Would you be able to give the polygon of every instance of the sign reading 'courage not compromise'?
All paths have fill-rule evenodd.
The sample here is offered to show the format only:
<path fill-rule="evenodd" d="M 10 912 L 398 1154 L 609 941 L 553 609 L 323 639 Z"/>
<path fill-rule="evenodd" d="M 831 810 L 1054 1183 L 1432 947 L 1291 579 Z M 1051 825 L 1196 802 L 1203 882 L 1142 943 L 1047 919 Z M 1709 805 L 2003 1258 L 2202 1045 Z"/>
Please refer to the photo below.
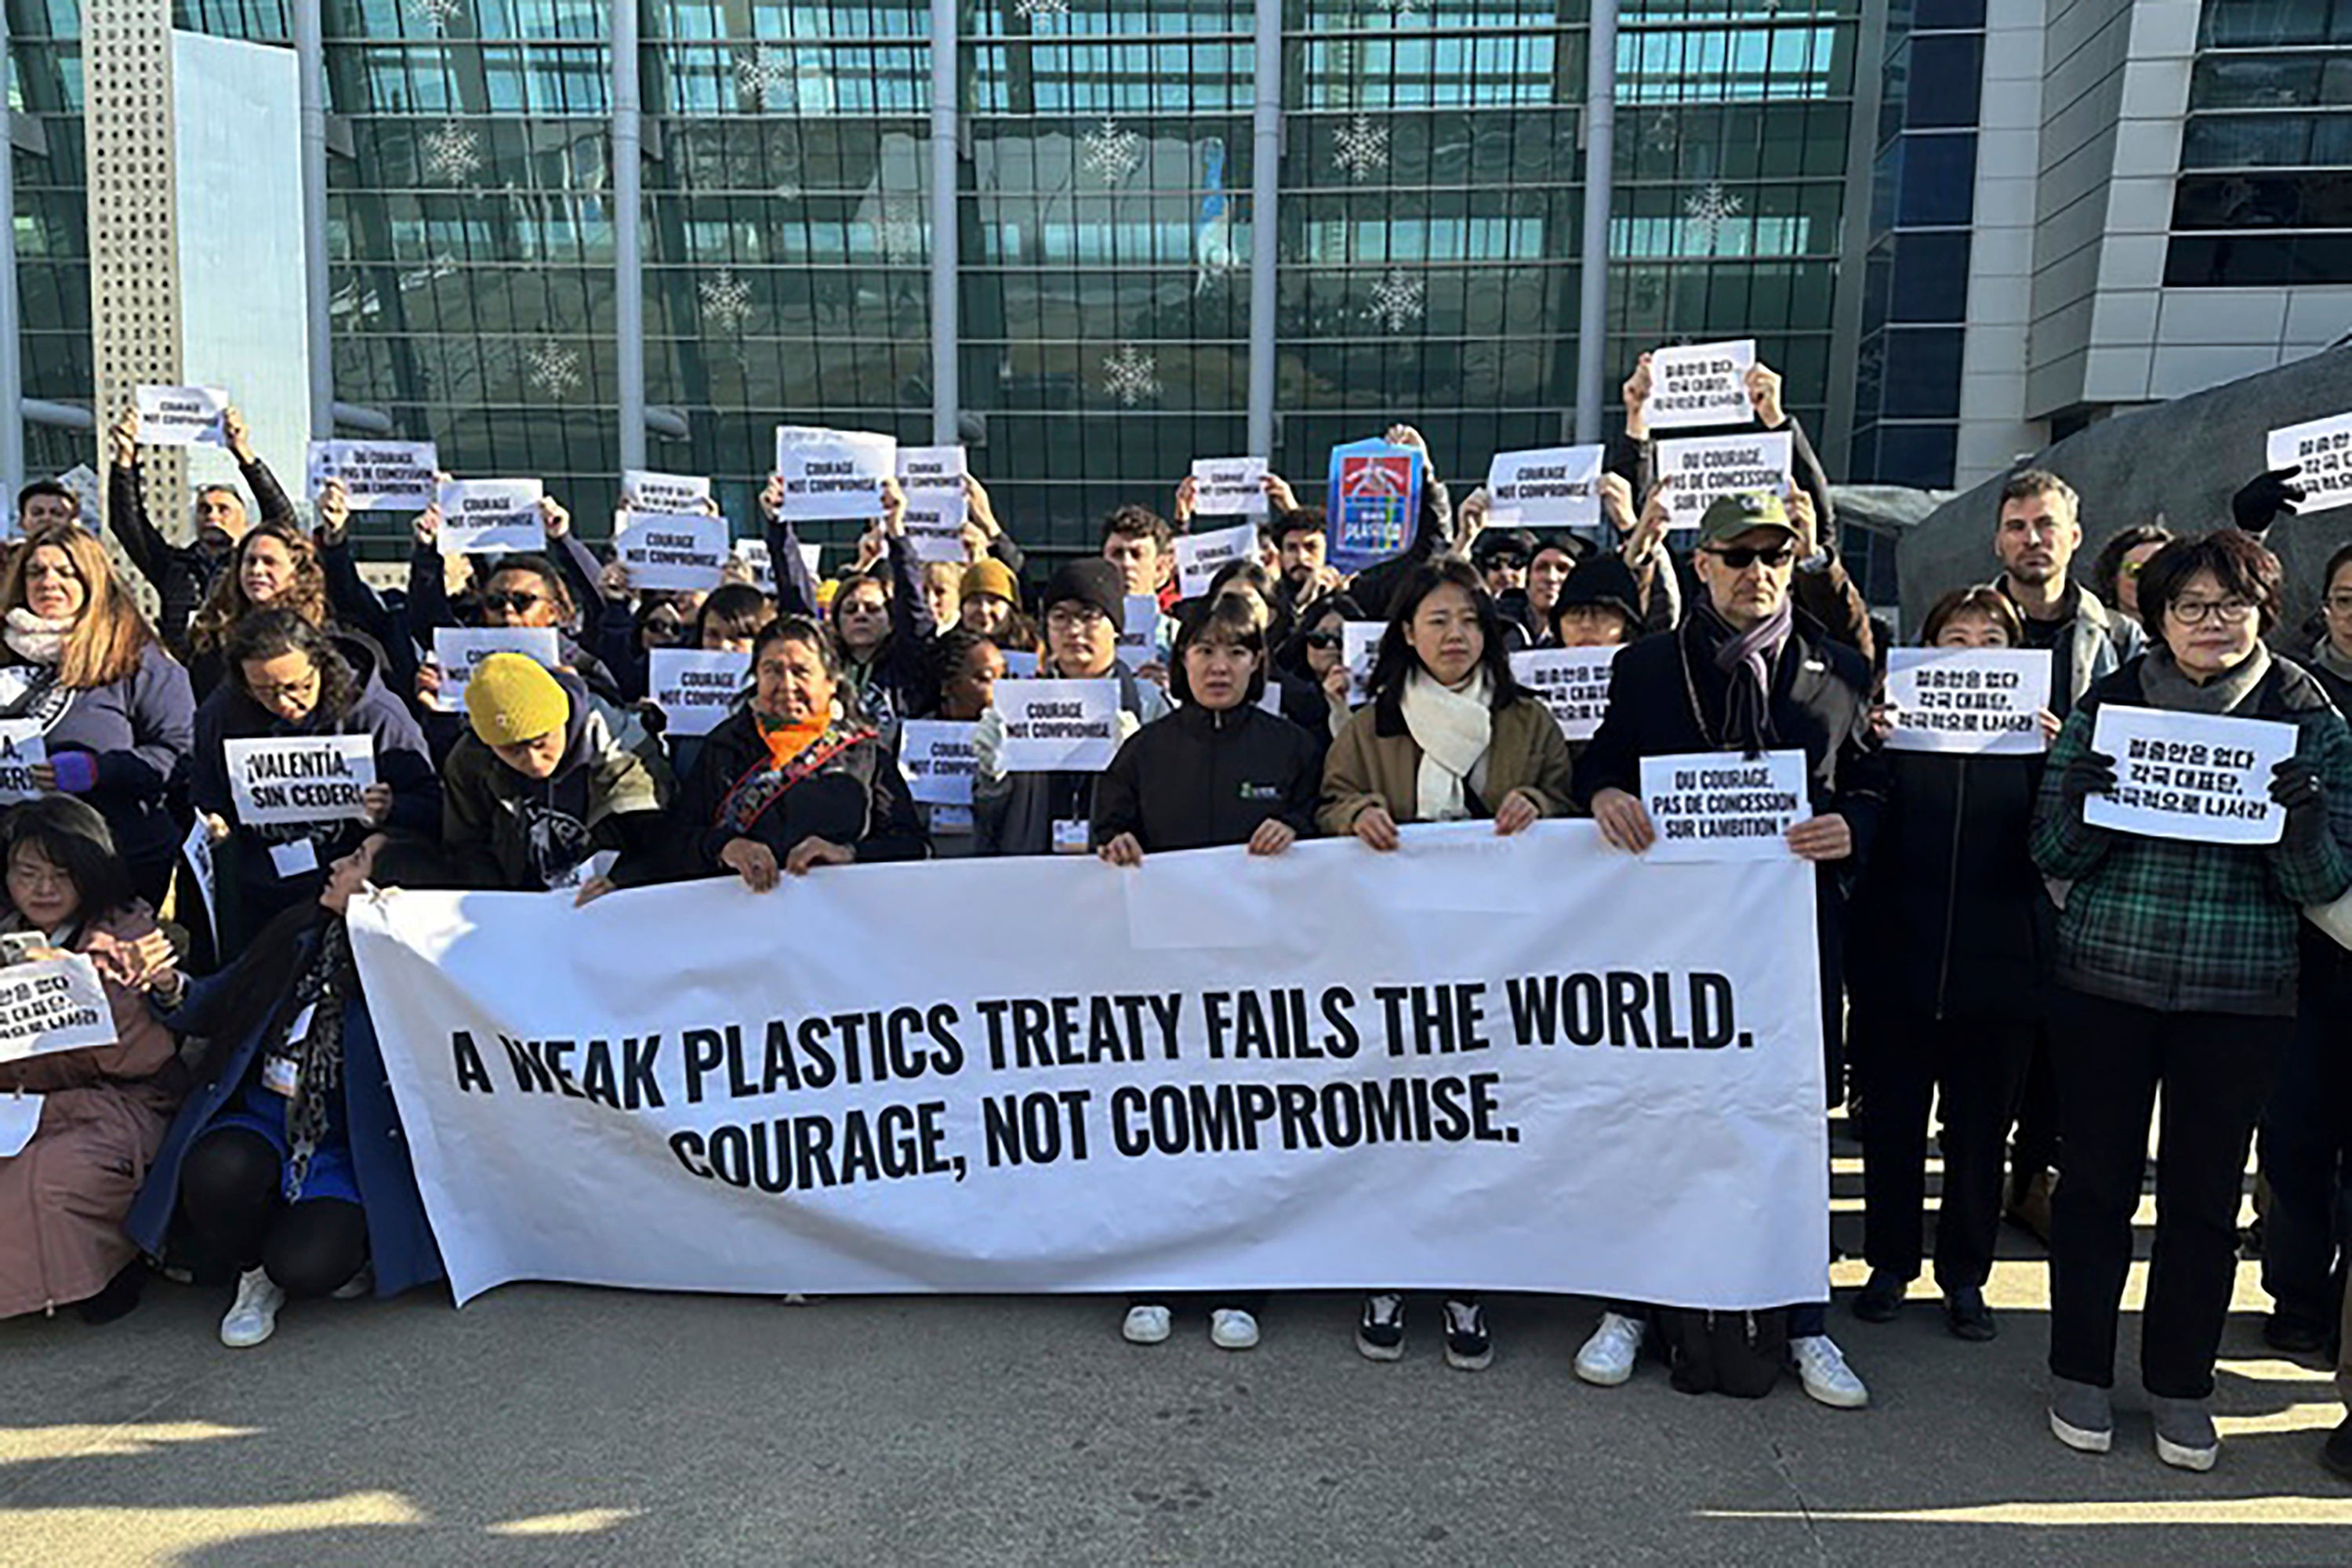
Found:
<path fill-rule="evenodd" d="M 1255 859 L 1236 848 L 1153 855 L 1134 870 L 1049 857 L 824 869 L 764 896 L 717 880 L 621 893 L 583 910 L 530 895 L 400 892 L 354 902 L 350 926 L 427 1210 L 459 1301 L 511 1279 L 757 1293 L 1391 1288 L 1511 1289 L 1738 1309 L 1818 1298 L 1825 1289 L 1827 1176 L 1811 868 L 1801 863 L 1661 867 L 1605 848 L 1589 823 L 1546 823 L 1506 840 L 1483 823 L 1409 830 L 1397 854 L 1322 840 Z M 1475 942 L 1432 940 L 1469 898 L 1479 910 Z"/>

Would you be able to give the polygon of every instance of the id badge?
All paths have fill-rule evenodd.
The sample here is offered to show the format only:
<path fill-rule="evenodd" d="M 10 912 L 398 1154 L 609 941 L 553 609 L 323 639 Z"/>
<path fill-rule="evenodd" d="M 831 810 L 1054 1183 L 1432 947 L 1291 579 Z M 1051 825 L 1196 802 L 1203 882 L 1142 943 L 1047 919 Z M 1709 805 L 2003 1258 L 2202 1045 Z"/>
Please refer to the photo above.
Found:
<path fill-rule="evenodd" d="M 291 1057 L 273 1056 L 265 1059 L 262 1070 L 262 1085 L 268 1091 L 290 1100 L 297 1094 L 299 1087 L 299 1071 L 298 1064 Z"/>
<path fill-rule="evenodd" d="M 1090 852 L 1089 823 L 1082 819 L 1056 819 L 1053 826 L 1053 847 L 1055 854 L 1087 854 Z"/>
<path fill-rule="evenodd" d="M 281 880 L 294 878 L 317 869 L 319 864 L 315 846 L 306 838 L 272 846 L 268 851 L 272 864 Z"/>

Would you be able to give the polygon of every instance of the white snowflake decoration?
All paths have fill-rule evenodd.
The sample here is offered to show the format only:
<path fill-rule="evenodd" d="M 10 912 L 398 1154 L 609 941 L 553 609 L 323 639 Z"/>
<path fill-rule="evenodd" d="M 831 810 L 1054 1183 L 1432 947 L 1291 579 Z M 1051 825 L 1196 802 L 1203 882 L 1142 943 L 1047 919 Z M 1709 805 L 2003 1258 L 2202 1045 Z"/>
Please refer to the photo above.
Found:
<path fill-rule="evenodd" d="M 1116 186 L 1139 168 L 1144 160 L 1143 138 L 1136 132 L 1121 129 L 1114 119 L 1106 117 L 1096 130 L 1088 132 L 1081 141 L 1081 157 L 1087 168 L 1107 184 Z"/>
<path fill-rule="evenodd" d="M 1744 199 L 1737 194 L 1727 192 L 1719 181 L 1710 180 L 1707 184 L 1686 198 L 1684 206 L 1685 216 L 1709 253 L 1716 249 L 1724 225 L 1744 210 Z"/>
<path fill-rule="evenodd" d="M 1338 134 L 1334 161 L 1337 165 L 1348 172 L 1352 181 L 1360 182 L 1373 173 L 1385 169 L 1389 163 L 1390 132 L 1388 127 L 1372 123 L 1366 115 L 1359 114 Z"/>
<path fill-rule="evenodd" d="M 1422 0 L 1373 0 L 1378 8 L 1386 12 L 1393 18 L 1402 20 L 1413 15 L 1422 9 Z"/>
<path fill-rule="evenodd" d="M 530 384 L 543 395 L 552 397 L 566 396 L 579 386 L 583 379 L 580 357 L 575 351 L 551 342 L 542 342 L 533 346 L 525 356 L 525 370 Z"/>
<path fill-rule="evenodd" d="M 438 183 L 454 184 L 466 183 L 480 170 L 482 161 L 478 139 L 474 131 L 454 119 L 425 133 L 421 143 L 425 174 Z"/>
<path fill-rule="evenodd" d="M 1038 16 L 1066 16 L 1069 11 L 1069 0 L 1015 0 L 1014 10 L 1021 17 L 1034 22 Z"/>
<path fill-rule="evenodd" d="M 747 321 L 751 307 L 751 291 L 747 283 L 737 278 L 729 268 L 701 281 L 698 289 L 702 320 L 715 331 L 731 336 L 740 332 Z"/>
<path fill-rule="evenodd" d="M 1157 362 L 1154 356 L 1143 353 L 1132 344 L 1124 344 L 1115 355 L 1104 358 L 1105 391 L 1130 408 L 1147 399 L 1155 399 L 1160 395 L 1161 385 L 1156 375 Z"/>
<path fill-rule="evenodd" d="M 737 51 L 734 61 L 734 75 L 740 92 L 753 98 L 763 110 L 773 110 L 792 107 L 797 78 L 796 62 L 791 51 L 763 43 L 753 49 Z"/>
<path fill-rule="evenodd" d="M 1374 286 L 1369 314 L 1381 322 L 1390 333 L 1400 333 L 1423 318 L 1426 306 L 1426 283 L 1423 279 L 1401 270 L 1391 270 Z"/>
<path fill-rule="evenodd" d="M 403 7 L 413 19 L 441 29 L 465 9 L 465 0 L 406 0 Z"/>

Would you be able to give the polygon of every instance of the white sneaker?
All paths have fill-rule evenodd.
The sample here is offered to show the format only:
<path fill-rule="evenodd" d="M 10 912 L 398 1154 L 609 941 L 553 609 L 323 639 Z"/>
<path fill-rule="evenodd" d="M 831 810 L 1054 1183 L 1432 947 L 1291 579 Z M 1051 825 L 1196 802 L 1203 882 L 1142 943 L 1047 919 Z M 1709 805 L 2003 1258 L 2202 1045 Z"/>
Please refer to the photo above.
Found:
<path fill-rule="evenodd" d="M 1259 1339 L 1258 1326 L 1253 1314 L 1244 1310 L 1222 1308 L 1212 1311 L 1210 1328 L 1211 1341 L 1219 1348 L 1230 1351 L 1241 1351 L 1255 1347 Z"/>
<path fill-rule="evenodd" d="M 261 1344 L 274 1334 L 277 1314 L 287 1300 L 284 1291 L 271 1280 L 264 1268 L 257 1268 L 241 1274 L 235 1300 L 221 1323 L 220 1340 L 228 1348 L 249 1348 Z"/>
<path fill-rule="evenodd" d="M 1139 1305 L 1131 1308 L 1127 1314 L 1122 1328 L 1123 1336 L 1129 1342 L 1138 1344 L 1157 1344 L 1168 1339 L 1171 1331 L 1171 1310 L 1163 1305 Z"/>
<path fill-rule="evenodd" d="M 1631 1377 L 1646 1331 L 1643 1321 L 1605 1310 L 1599 1325 L 1579 1352 L 1574 1363 L 1575 1375 L 1588 1384 L 1609 1388 L 1622 1384 Z"/>
<path fill-rule="evenodd" d="M 1806 1394 L 1816 1401 L 1836 1408 L 1862 1408 L 1870 1399 L 1865 1384 L 1852 1371 L 1833 1341 L 1828 1335 L 1811 1335 L 1790 1340 L 1790 1353 Z"/>
<path fill-rule="evenodd" d="M 331 1293 L 331 1300 L 341 1301 L 362 1299 L 373 1295 L 375 1288 L 375 1277 L 372 1265 L 363 1265 L 361 1269 L 341 1286 Z"/>

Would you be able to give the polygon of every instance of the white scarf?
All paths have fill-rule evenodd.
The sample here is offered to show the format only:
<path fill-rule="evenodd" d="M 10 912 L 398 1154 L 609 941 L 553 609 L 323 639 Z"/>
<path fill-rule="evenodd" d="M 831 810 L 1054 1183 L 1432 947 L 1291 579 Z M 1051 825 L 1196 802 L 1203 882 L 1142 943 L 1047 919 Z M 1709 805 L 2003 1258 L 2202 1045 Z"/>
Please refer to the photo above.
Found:
<path fill-rule="evenodd" d="M 59 662 L 67 638 L 76 623 L 70 618 L 53 620 L 37 616 L 27 607 L 20 606 L 7 612 L 1 636 L 16 655 L 35 664 L 54 665 Z"/>
<path fill-rule="evenodd" d="M 1421 755 L 1416 780 L 1415 819 L 1426 822 L 1460 821 L 1468 816 L 1465 786 L 1484 791 L 1492 731 L 1492 679 L 1482 666 L 1460 690 L 1449 688 L 1417 667 L 1410 673 L 1402 696 L 1402 714 Z"/>

